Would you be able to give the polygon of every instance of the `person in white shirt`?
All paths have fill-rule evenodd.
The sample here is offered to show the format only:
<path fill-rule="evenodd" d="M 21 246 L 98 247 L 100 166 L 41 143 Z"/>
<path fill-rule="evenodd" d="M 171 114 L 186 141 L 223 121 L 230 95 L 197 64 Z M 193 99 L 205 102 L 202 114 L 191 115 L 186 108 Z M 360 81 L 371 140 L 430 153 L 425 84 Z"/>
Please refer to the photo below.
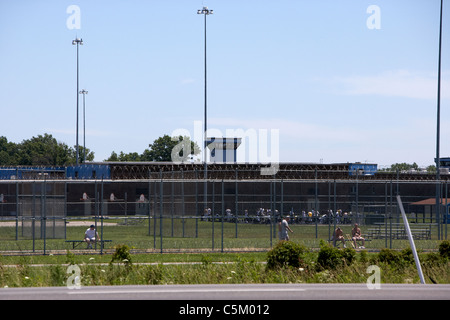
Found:
<path fill-rule="evenodd" d="M 90 228 L 87 229 L 84 236 L 84 241 L 87 242 L 87 249 L 92 248 L 92 244 L 90 243 L 97 241 L 99 238 L 99 236 L 95 229 L 95 226 L 91 224 Z"/>
<path fill-rule="evenodd" d="M 289 239 L 288 231 L 290 231 L 292 234 L 293 232 L 289 226 L 288 223 L 290 219 L 290 218 L 288 215 L 286 218 L 281 220 L 281 222 L 279 222 L 279 239 L 282 240 L 288 241 Z"/>

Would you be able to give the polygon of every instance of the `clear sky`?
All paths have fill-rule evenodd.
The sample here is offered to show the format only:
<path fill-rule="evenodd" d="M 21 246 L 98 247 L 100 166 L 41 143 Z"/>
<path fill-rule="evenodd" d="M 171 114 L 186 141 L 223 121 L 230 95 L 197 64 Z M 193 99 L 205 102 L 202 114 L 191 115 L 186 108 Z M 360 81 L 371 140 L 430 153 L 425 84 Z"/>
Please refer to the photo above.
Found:
<path fill-rule="evenodd" d="M 85 43 L 80 48 L 80 89 L 86 89 L 86 146 L 95 152 L 95 161 L 107 159 L 112 152 L 143 152 L 157 137 L 182 131 L 189 133 L 193 140 L 200 140 L 196 130 L 201 132 L 204 110 L 204 16 L 196 14 L 204 5 L 215 11 L 207 17 L 208 47 L 208 129 L 216 129 L 207 136 L 225 136 L 235 131 L 250 136 L 239 154 L 239 161 L 255 159 L 248 146 L 266 142 L 274 159 L 283 162 L 369 162 L 384 166 L 399 162 L 416 163 L 422 166 L 431 165 L 436 154 L 436 126 L 439 14 L 439 0 L 178 0 L 85 1 L 2 0 L 0 4 L 0 108 L 1 116 L 0 135 L 16 143 L 44 133 L 52 134 L 57 140 L 74 147 L 76 140 L 76 48 L 71 41 L 78 36 Z M 450 1 L 444 0 L 444 17 L 442 45 L 441 131 L 441 157 L 450 156 Z M 82 102 L 80 98 L 80 145 L 83 141 Z M 72 4 L 79 8 L 79 14 L 69 9 Z"/>

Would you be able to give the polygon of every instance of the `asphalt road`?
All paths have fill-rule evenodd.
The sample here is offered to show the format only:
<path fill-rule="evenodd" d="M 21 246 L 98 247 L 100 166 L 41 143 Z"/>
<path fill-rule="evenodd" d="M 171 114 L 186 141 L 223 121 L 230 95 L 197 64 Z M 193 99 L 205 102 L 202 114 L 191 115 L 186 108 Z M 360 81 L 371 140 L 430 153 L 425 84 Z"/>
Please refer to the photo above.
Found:
<path fill-rule="evenodd" d="M 364 284 L 237 284 L 235 285 L 160 285 L 138 286 L 102 286 L 82 287 L 78 289 L 69 289 L 65 287 L 19 288 L 0 288 L 0 300 L 186 300 L 196 300 L 200 301 L 211 300 L 231 301 L 244 300 L 261 302 L 265 300 L 402 300 L 450 300 L 450 285 L 392 284 L 381 284 L 380 289 L 370 289 Z"/>

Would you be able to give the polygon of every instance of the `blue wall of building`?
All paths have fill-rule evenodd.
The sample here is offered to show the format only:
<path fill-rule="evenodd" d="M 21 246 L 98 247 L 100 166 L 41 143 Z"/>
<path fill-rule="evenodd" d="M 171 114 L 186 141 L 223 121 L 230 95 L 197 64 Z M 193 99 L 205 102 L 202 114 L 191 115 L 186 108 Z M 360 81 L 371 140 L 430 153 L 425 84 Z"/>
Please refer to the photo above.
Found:
<path fill-rule="evenodd" d="M 111 179 L 111 172 L 109 164 L 82 164 L 77 166 L 71 166 L 67 167 L 67 171 L 66 174 L 67 178 L 76 179 Z"/>
<path fill-rule="evenodd" d="M 17 179 L 21 180 L 32 179 L 38 179 L 46 177 L 51 178 L 56 175 L 60 177 L 64 177 L 66 168 L 64 167 L 33 167 L 0 167 L 0 180 L 13 180 Z"/>
<path fill-rule="evenodd" d="M 349 175 L 352 176 L 357 175 L 355 174 L 362 175 L 374 175 L 377 171 L 377 164 L 372 164 L 354 163 L 350 163 L 349 166 Z"/>

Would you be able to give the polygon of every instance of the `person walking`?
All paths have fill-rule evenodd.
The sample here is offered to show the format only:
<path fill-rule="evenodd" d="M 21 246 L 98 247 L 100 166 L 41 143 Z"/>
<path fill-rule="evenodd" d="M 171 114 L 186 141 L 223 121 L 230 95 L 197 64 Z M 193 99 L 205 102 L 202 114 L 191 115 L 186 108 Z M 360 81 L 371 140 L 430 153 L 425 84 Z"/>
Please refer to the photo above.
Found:
<path fill-rule="evenodd" d="M 288 215 L 287 217 L 282 219 L 279 223 L 279 237 L 280 241 L 284 241 L 282 240 L 288 241 L 289 239 L 288 231 L 291 231 L 289 232 L 293 233 L 293 231 L 289 226 L 290 217 Z"/>

